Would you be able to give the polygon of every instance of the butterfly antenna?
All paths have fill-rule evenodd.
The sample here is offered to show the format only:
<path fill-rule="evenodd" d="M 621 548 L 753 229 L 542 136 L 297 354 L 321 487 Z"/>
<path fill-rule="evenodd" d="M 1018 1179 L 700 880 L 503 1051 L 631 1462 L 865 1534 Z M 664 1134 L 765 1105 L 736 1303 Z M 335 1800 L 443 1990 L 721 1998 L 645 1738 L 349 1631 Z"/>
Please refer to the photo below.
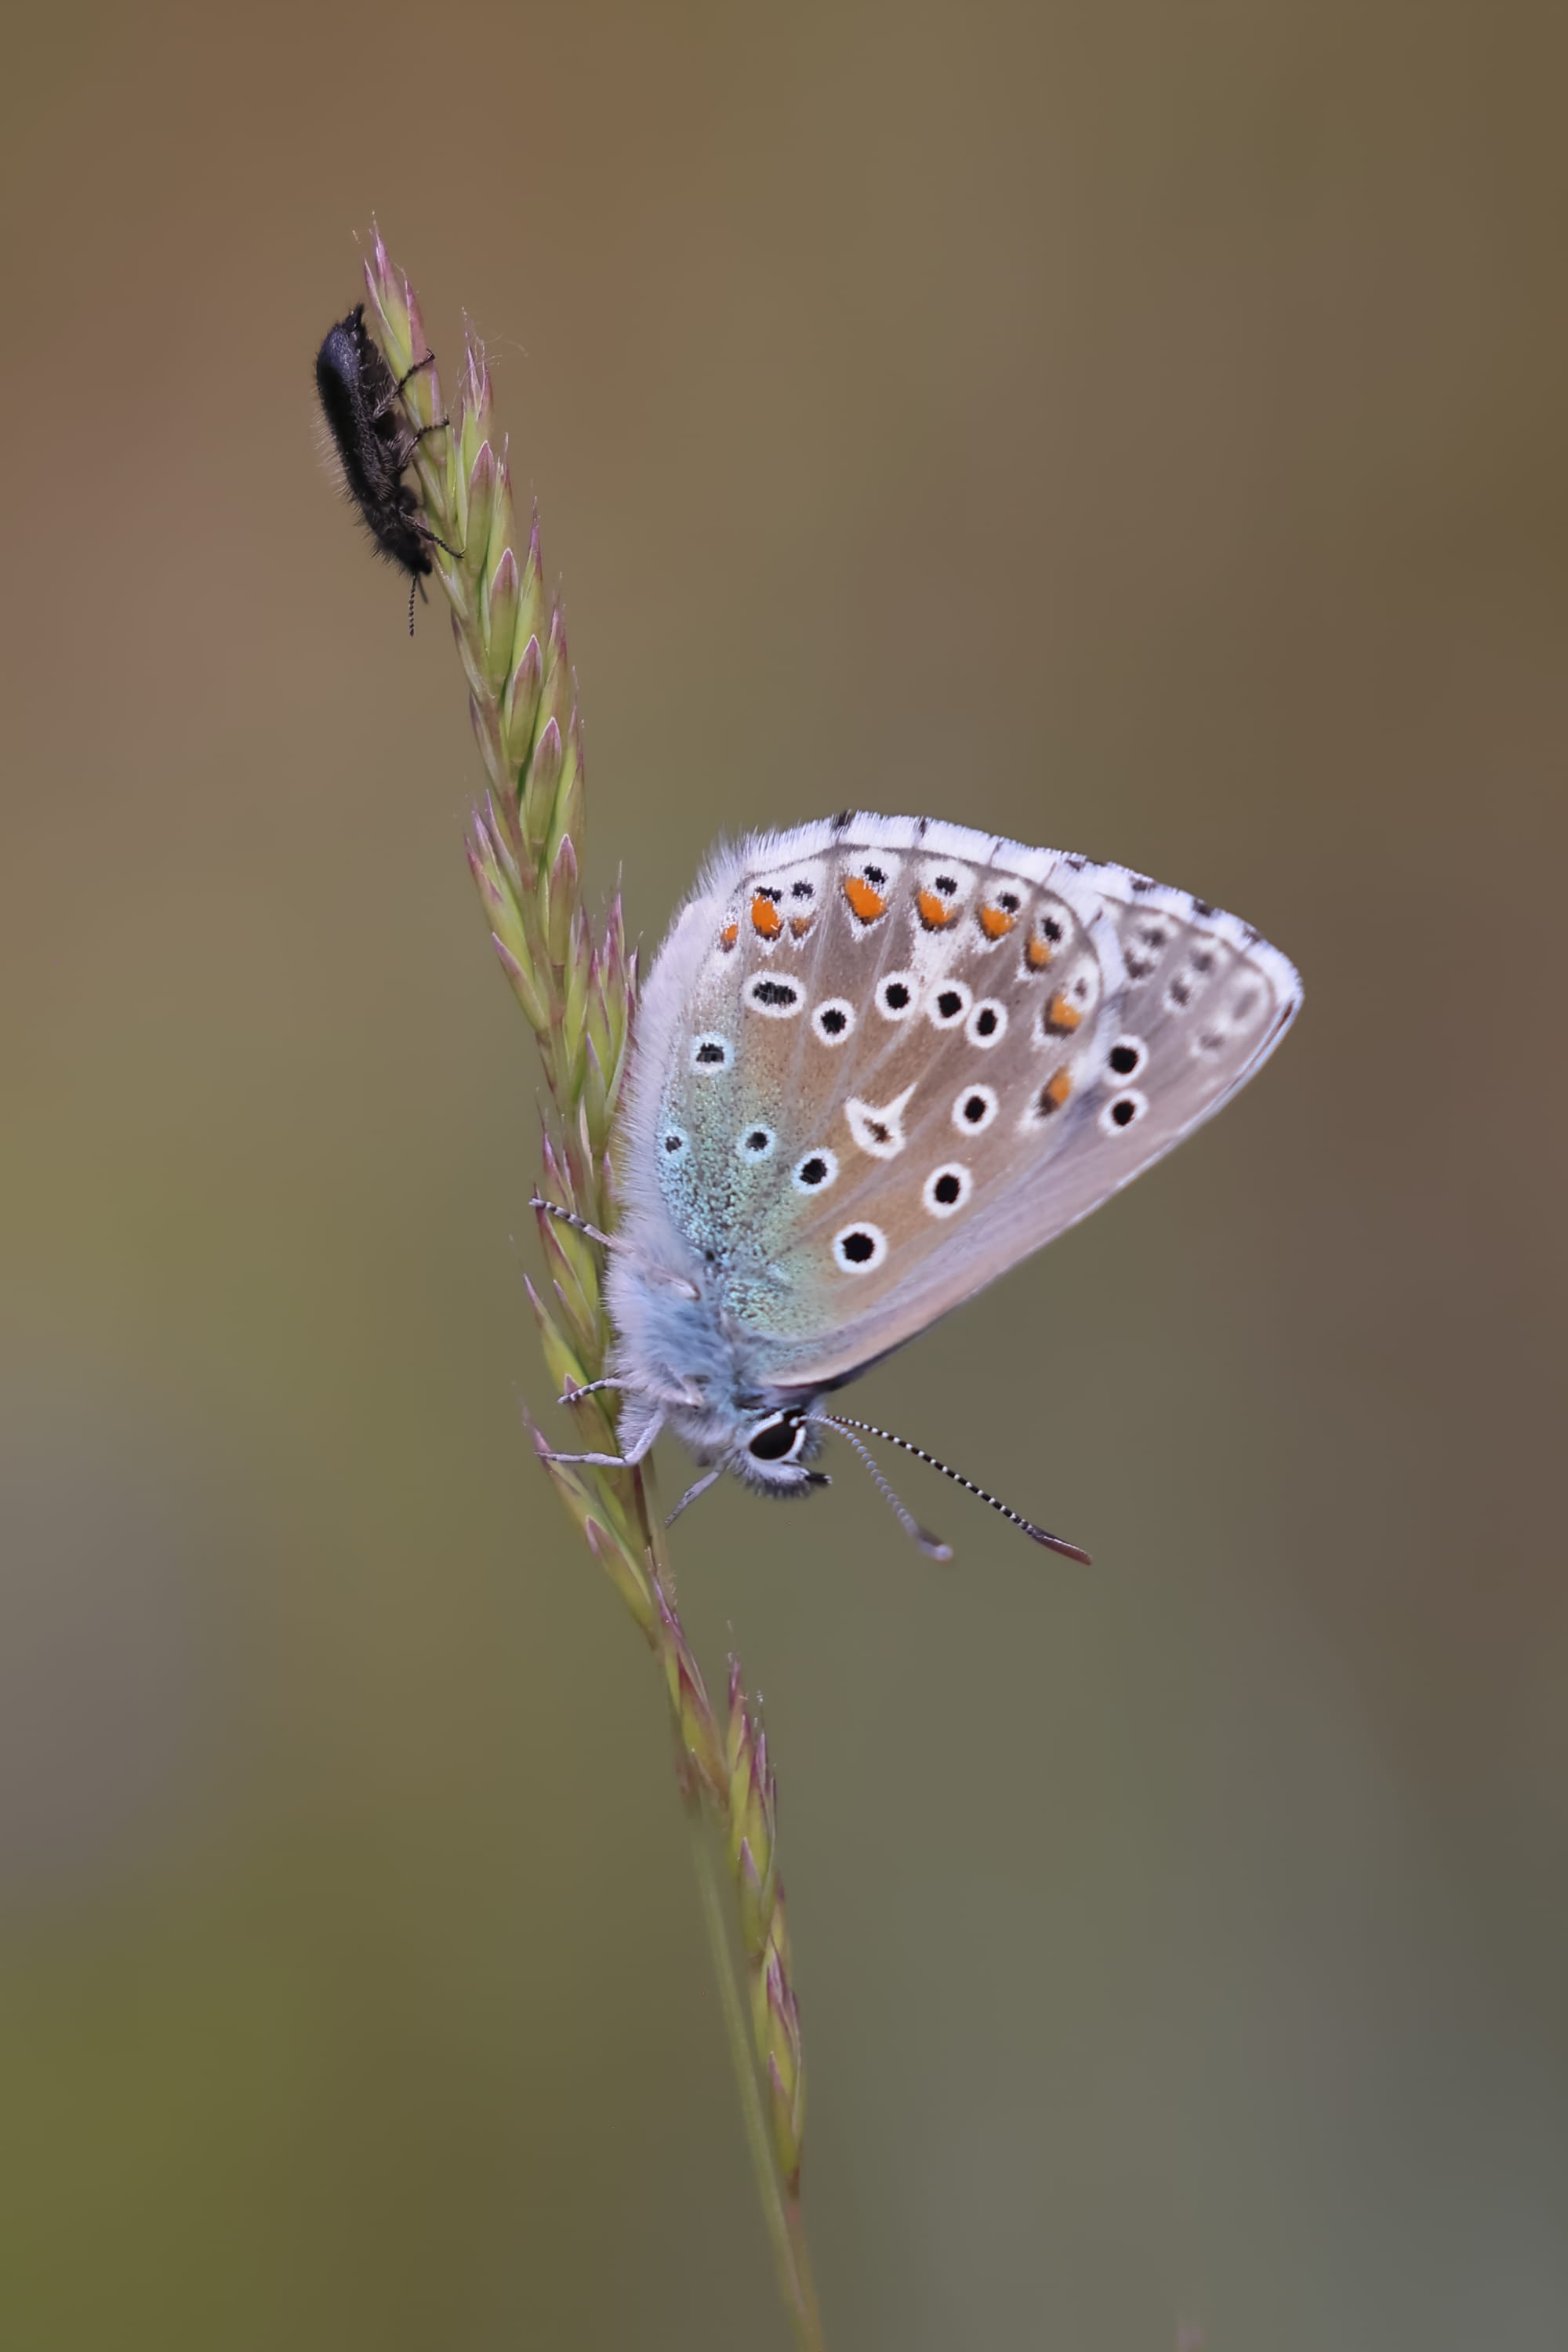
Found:
<path fill-rule="evenodd" d="M 930 1557 L 940 1561 L 952 1560 L 952 1549 L 921 1527 L 885 1478 L 867 1449 L 843 1422 L 827 1415 L 811 1415 L 810 1419 L 835 1429 L 859 1456 L 875 1484 L 908 1535 Z"/>
<path fill-rule="evenodd" d="M 858 1429 L 915 1456 L 990 1506 L 1039 1544 L 1085 1565 L 1092 1564 L 1088 1552 L 1030 1522 L 997 1498 L 921 1448 L 885 1430 L 843 1417 L 825 1414 L 815 1416 L 845 1435 L 853 1445 L 856 1442 L 848 1432 Z M 881 1481 L 863 1449 L 857 1447 L 881 1485 Z M 901 1507 L 884 1485 L 884 1491 L 904 1517 Z"/>

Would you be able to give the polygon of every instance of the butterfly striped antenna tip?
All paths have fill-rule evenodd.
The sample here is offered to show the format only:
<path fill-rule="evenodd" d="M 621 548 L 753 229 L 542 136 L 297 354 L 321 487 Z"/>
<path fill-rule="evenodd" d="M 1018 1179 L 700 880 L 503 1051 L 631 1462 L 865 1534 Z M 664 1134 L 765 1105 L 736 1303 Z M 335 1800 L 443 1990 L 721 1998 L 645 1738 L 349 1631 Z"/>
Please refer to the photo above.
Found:
<path fill-rule="evenodd" d="M 952 1559 L 952 1549 L 921 1528 L 880 1473 L 867 1449 L 852 1433 L 860 1432 L 908 1452 L 984 1502 L 1040 1545 L 1084 1565 L 1092 1565 L 1089 1553 L 1042 1528 L 925 1450 L 881 1428 L 838 1415 L 816 1413 L 809 1419 L 837 1433 L 853 1447 L 908 1534 L 929 1556 L 942 1561 Z"/>

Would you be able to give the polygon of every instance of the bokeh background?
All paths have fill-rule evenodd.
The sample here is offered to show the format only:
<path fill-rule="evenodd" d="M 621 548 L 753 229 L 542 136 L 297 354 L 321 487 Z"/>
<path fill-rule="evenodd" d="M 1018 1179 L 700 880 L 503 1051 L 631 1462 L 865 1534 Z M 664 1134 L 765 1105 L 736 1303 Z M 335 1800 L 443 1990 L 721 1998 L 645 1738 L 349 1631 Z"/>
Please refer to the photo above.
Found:
<path fill-rule="evenodd" d="M 472 904 L 459 834 L 478 779 L 453 647 L 435 606 L 415 637 L 318 462 L 310 368 L 375 211 L 450 364 L 472 314 L 566 600 L 588 733 L 591 870 L 651 944 L 715 834 L 861 804 L 937 813 L 1136 864 L 1241 910 L 1300 962 L 1306 1015 L 1258 1086 L 1152 1179 L 866 1383 L 862 1405 L 1091 1547 L 1092 1572 L 1042 1556 L 916 1469 L 900 1483 L 960 1548 L 949 1570 L 921 1559 L 852 1474 L 805 1515 L 715 1493 L 679 1530 L 682 1604 L 711 1676 L 733 1640 L 768 1707 L 811 2078 L 806 2196 L 833 2345 L 1156 2352 L 1196 2326 L 1212 2352 L 1545 2352 L 1568 2341 L 1568 1582 L 1563 1553 L 1561 961 L 1568 531 L 1562 13 L 1345 0 L 927 7 L 89 5 L 14 18 L 4 94 L 5 667 L 0 2034 L 10 2183 L 0 2200 L 0 2338 L 21 2352 L 428 2352 L 786 2343 L 740 2138 L 649 1661 L 530 1463 L 517 1408 L 546 1394 L 521 1291 L 536 1130 L 531 1056 Z"/>

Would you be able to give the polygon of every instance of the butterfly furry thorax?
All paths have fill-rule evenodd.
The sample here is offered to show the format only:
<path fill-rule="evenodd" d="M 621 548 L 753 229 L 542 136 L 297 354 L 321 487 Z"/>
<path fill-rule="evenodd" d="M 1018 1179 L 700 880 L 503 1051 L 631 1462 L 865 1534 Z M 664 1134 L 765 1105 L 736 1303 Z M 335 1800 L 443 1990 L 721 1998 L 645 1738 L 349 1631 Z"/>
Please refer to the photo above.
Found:
<path fill-rule="evenodd" d="M 675 920 L 646 983 L 616 1165 L 626 1212 L 607 1279 L 624 1454 L 639 1459 L 661 1426 L 681 1434 L 698 1458 L 776 1492 L 805 1491 L 821 1434 L 816 1403 L 1078 1221 L 1207 1118 L 1266 1059 L 1299 1008 L 1300 986 L 1288 961 L 1238 919 L 1125 868 L 1023 845 L 935 820 L 847 814 L 719 850 Z"/>

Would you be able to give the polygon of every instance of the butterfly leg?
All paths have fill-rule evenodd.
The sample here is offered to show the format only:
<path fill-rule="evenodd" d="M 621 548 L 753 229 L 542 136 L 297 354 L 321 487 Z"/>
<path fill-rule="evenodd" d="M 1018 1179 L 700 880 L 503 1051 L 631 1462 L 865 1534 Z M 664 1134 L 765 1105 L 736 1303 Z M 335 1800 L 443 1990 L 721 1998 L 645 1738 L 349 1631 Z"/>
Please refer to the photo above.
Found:
<path fill-rule="evenodd" d="M 716 1468 L 708 1472 L 690 1486 L 666 1517 L 666 1528 L 673 1525 L 675 1521 L 689 1506 L 710 1487 L 722 1475 L 721 1469 Z"/>
<path fill-rule="evenodd" d="M 607 1248 L 621 1246 L 615 1238 L 574 1213 L 547 1200 L 536 1192 L 531 1197 L 530 1205 L 573 1228 L 598 1244 Z"/>
<path fill-rule="evenodd" d="M 555 1401 L 561 1405 L 571 1405 L 584 1398 L 603 1391 L 622 1388 L 623 1382 L 612 1377 L 604 1377 L 582 1385 L 568 1387 Z"/>
<path fill-rule="evenodd" d="M 656 1396 L 661 1402 L 699 1410 L 706 1406 L 709 1401 L 704 1390 L 699 1386 L 689 1384 L 685 1386 L 648 1387 L 642 1391 Z M 626 1391 L 637 1385 L 614 1376 L 605 1376 L 584 1384 L 567 1388 L 556 1400 L 559 1404 L 571 1406 L 582 1399 L 603 1391 L 615 1390 Z"/>
<path fill-rule="evenodd" d="M 568 1225 L 607 1250 L 640 1255 L 630 1252 L 628 1244 L 619 1236 L 607 1234 L 574 1213 L 547 1200 L 536 1192 L 531 1196 L 530 1206 Z M 644 1262 L 644 1269 L 647 1278 L 694 1300 L 700 1298 L 701 1293 L 697 1284 L 671 1268 Z"/>
<path fill-rule="evenodd" d="M 637 1466 L 650 1450 L 663 1424 L 663 1413 L 655 1413 L 629 1450 L 624 1455 L 598 1453 L 573 1454 L 547 1451 L 545 1458 L 568 1464 L 628 1469 Z"/>

